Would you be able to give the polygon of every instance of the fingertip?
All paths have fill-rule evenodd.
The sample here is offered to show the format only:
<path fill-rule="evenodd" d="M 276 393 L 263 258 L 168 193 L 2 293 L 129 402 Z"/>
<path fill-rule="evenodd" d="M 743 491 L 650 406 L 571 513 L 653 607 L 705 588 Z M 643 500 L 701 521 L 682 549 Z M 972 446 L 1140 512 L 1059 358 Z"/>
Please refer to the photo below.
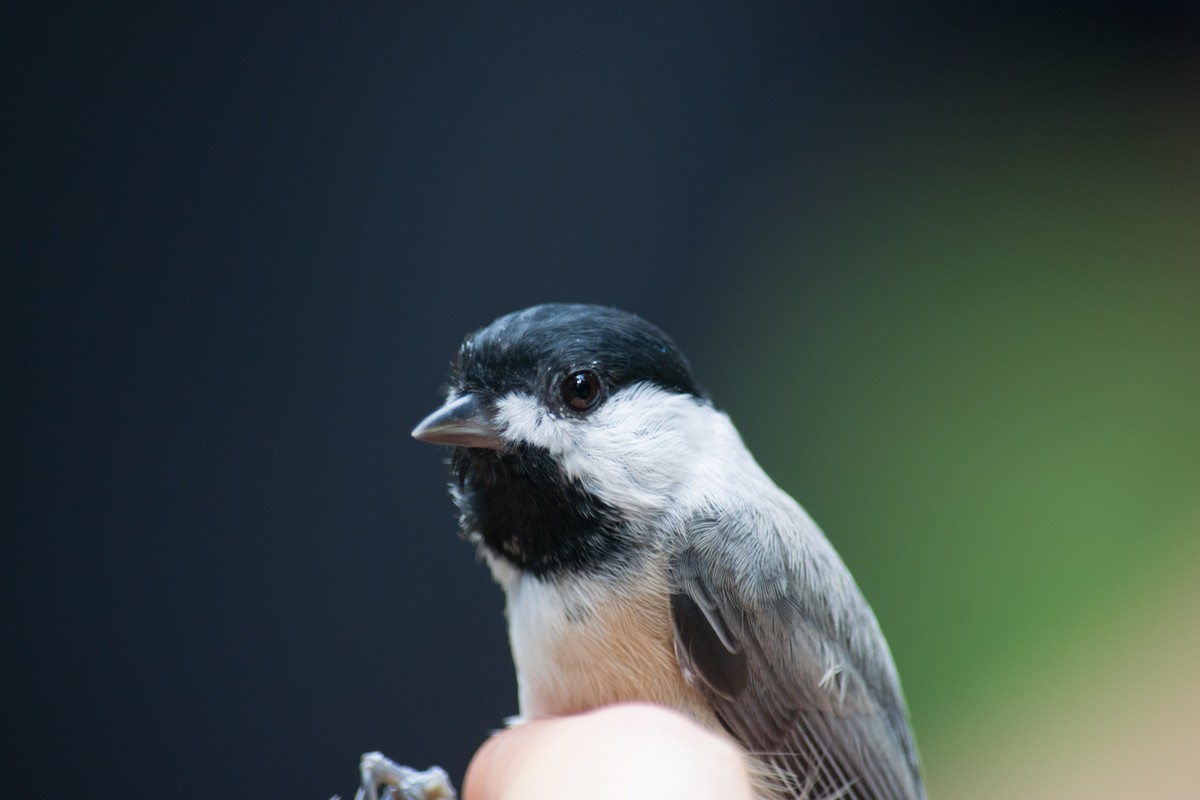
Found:
<path fill-rule="evenodd" d="M 536 734 L 538 722 L 526 722 L 497 732 L 482 745 L 471 759 L 463 779 L 463 800 L 499 800 L 503 795 L 503 787 L 508 785 L 512 765 L 529 737 Z"/>
<path fill-rule="evenodd" d="M 750 776 L 741 750 L 729 740 L 677 712 L 649 704 L 628 704 L 608 707 L 569 717 L 532 721 L 503 731 L 488 740 L 474 756 L 464 778 L 463 800 L 535 800 L 542 798 L 580 797 L 715 798 L 750 798 Z"/>

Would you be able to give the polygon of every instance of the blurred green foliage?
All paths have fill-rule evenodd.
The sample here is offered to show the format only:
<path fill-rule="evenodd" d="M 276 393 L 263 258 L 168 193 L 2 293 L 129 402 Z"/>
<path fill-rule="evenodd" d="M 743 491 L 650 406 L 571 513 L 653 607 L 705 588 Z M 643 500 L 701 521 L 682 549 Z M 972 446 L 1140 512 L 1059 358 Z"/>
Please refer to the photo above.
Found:
<path fill-rule="evenodd" d="M 879 616 L 898 662 L 920 739 L 946 737 L 965 718 L 991 710 L 1038 664 L 1102 631 L 1107 617 L 1134 598 L 1200 534 L 1200 149 L 1180 86 L 1147 93 L 1131 83 L 1068 102 L 1052 91 L 1041 97 L 983 99 L 972 107 L 892 108 L 834 171 L 747 189 L 754 198 L 728 236 L 728 279 L 716 285 L 705 313 L 717 317 L 704 356 L 725 365 L 702 375 L 768 472 L 811 512 L 846 560 Z"/>

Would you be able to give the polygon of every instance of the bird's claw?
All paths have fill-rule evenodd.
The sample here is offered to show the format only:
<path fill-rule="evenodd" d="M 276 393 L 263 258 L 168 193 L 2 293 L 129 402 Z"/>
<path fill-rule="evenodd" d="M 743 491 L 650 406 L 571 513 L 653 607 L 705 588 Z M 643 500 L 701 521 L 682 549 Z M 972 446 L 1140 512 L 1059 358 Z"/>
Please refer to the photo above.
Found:
<path fill-rule="evenodd" d="M 457 794 L 445 771 L 441 767 L 434 766 L 423 772 L 397 764 L 378 752 L 363 754 L 360 763 L 361 785 L 354 800 L 457 800 Z M 384 790 L 379 794 L 380 786 Z"/>

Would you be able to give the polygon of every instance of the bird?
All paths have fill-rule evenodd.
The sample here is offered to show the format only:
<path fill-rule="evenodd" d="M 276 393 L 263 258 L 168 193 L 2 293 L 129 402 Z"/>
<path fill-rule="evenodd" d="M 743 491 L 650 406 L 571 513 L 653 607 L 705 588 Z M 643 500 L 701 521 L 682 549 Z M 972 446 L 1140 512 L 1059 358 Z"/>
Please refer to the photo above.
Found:
<path fill-rule="evenodd" d="M 650 702 L 670 707 L 735 740 L 757 767 L 753 771 L 763 797 L 910 800 L 925 797 L 916 747 L 896 668 L 878 621 L 841 558 L 808 513 L 763 472 L 729 418 L 698 383 L 684 354 L 664 331 L 633 313 L 600 305 L 549 303 L 510 313 L 465 337 L 452 362 L 444 403 L 414 428 L 415 440 L 450 447 L 450 489 L 462 534 L 476 545 L 504 593 L 522 719 L 564 715 L 624 702 Z"/>

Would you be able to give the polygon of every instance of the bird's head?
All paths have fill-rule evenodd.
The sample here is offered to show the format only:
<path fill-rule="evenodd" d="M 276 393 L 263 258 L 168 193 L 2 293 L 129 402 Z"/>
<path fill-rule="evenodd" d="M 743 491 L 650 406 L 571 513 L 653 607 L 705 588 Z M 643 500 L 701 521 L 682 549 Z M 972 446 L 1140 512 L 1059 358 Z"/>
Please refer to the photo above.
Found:
<path fill-rule="evenodd" d="M 637 316 L 611 308 L 588 305 L 549 304 L 509 314 L 465 338 L 454 362 L 445 404 L 419 424 L 412 434 L 419 440 L 452 446 L 453 487 L 465 532 L 480 539 L 492 551 L 525 568 L 552 572 L 565 564 L 600 563 L 610 549 L 637 536 L 637 524 L 665 513 L 702 459 L 703 441 L 715 411 L 677 347 L 665 333 Z"/>

